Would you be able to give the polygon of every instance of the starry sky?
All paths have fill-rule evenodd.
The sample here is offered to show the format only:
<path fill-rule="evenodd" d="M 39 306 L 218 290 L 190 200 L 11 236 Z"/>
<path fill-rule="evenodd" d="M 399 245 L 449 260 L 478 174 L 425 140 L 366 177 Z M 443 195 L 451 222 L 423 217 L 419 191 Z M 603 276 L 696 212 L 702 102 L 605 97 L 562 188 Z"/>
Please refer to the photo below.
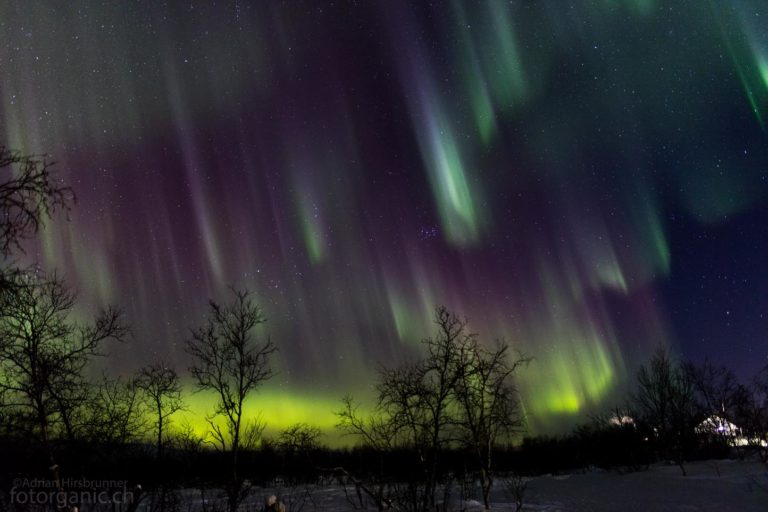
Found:
<path fill-rule="evenodd" d="M 183 348 L 190 329 L 203 323 L 209 298 L 226 302 L 228 284 L 252 289 L 269 320 L 264 330 L 278 346 L 277 375 L 253 402 L 274 425 L 307 420 L 329 428 L 342 393 L 370 398 L 376 369 L 418 355 L 418 340 L 432 332 L 432 311 L 441 304 L 464 316 L 484 341 L 503 338 L 536 359 L 519 377 L 523 402 L 534 432 L 557 429 L 599 407 L 617 404 L 640 363 L 661 343 L 698 362 L 705 357 L 728 364 L 745 380 L 768 362 L 768 30 L 768 4 L 760 0 L 536 0 L 173 2 L 0 1 L 0 143 L 26 152 L 51 154 L 60 176 L 74 188 L 79 200 L 68 219 L 57 217 L 27 249 L 27 257 L 64 276 L 79 292 L 82 316 L 109 302 L 121 306 L 134 332 L 130 344 L 113 347 L 107 364 L 119 374 L 162 358 L 182 369 L 188 364 Z M 202 394 L 188 395 L 200 412 L 210 405 Z"/>

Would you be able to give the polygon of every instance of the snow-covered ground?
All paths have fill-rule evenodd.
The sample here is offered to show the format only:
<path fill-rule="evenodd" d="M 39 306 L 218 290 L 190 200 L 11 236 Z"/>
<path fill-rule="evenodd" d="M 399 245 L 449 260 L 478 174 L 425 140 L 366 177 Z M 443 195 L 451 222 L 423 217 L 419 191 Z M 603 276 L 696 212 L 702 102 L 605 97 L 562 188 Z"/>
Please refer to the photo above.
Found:
<path fill-rule="evenodd" d="M 611 472 L 595 472 L 558 476 L 542 476 L 530 480 L 526 494 L 526 505 L 522 510 L 557 511 L 712 511 L 725 512 L 768 511 L 768 471 L 763 463 L 727 460 L 690 463 L 685 466 L 689 476 L 683 477 L 678 466 L 656 465 L 646 471 L 623 474 Z"/>
<path fill-rule="evenodd" d="M 540 476 L 528 479 L 523 511 L 582 511 L 586 512 L 617 511 L 701 511 L 768 512 L 768 470 L 765 465 L 754 461 L 721 460 L 690 463 L 686 465 L 688 476 L 682 476 L 678 466 L 658 464 L 645 471 L 622 474 L 600 470 L 569 474 Z M 264 496 L 276 493 L 287 506 L 287 512 L 334 512 L 358 510 L 347 497 L 341 485 L 255 488 L 242 508 L 243 512 L 254 512 L 262 509 Z M 492 493 L 493 509 L 505 511 L 516 510 L 512 499 L 500 481 Z M 462 501 L 458 499 L 458 489 L 454 489 L 450 510 L 482 510 L 478 491 L 470 491 L 472 499 Z M 199 491 L 183 491 L 184 510 L 202 510 Z M 209 495 L 208 505 L 224 504 Z M 353 497 L 354 489 L 350 487 L 346 491 Z M 376 510 L 371 503 L 367 510 Z"/>

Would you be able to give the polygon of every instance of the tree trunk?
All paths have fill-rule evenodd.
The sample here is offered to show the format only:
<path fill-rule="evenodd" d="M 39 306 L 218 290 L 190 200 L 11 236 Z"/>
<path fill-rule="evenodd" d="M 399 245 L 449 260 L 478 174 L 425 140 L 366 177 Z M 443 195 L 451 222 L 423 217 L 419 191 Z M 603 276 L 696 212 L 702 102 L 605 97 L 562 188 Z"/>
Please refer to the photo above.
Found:
<path fill-rule="evenodd" d="M 490 492 L 492 485 L 492 481 L 490 477 L 484 468 L 480 471 L 480 477 L 481 489 L 483 497 L 483 503 L 486 511 L 491 509 L 490 500 Z"/>
<path fill-rule="evenodd" d="M 238 473 L 238 461 L 239 445 L 240 429 L 242 414 L 242 405 L 240 405 L 240 411 L 237 415 L 235 423 L 232 444 L 232 461 L 233 465 L 232 470 L 232 480 L 229 495 L 229 512 L 237 512 L 239 504 L 240 492 L 240 485 Z"/>
<path fill-rule="evenodd" d="M 157 454 L 158 460 L 162 460 L 163 456 L 163 445 L 162 441 L 163 423 L 162 410 L 158 404 L 158 423 L 157 446 Z"/>

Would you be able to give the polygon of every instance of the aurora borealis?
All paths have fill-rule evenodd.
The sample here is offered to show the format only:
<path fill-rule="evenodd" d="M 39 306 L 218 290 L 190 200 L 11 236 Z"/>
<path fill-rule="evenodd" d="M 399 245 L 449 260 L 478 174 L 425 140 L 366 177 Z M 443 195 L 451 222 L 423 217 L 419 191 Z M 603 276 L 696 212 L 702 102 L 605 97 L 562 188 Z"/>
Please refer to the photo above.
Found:
<path fill-rule="evenodd" d="M 202 323 L 209 298 L 226 301 L 228 284 L 253 289 L 269 321 L 265 330 L 278 347 L 277 376 L 251 402 L 273 426 L 306 420 L 330 429 L 333 409 L 344 392 L 369 397 L 376 368 L 406 360 L 431 331 L 432 310 L 441 303 L 464 316 L 485 341 L 502 337 L 536 359 L 521 376 L 520 387 L 532 430 L 555 429 L 617 399 L 644 358 L 661 342 L 688 357 L 722 360 L 746 378 L 768 362 L 768 35 L 768 5 L 758 0 L 443 1 L 237 2 L 0 2 L 0 134 L 3 145 L 26 152 L 51 154 L 62 179 L 74 188 L 79 200 L 69 219 L 55 218 L 25 256 L 59 272 L 78 290 L 84 312 L 108 302 L 122 307 L 135 335 L 128 345 L 111 347 L 110 370 L 125 373 L 163 357 L 182 370 L 188 365 L 183 347 L 190 329 Z M 189 401 L 201 411 L 206 398 L 190 394 Z"/>

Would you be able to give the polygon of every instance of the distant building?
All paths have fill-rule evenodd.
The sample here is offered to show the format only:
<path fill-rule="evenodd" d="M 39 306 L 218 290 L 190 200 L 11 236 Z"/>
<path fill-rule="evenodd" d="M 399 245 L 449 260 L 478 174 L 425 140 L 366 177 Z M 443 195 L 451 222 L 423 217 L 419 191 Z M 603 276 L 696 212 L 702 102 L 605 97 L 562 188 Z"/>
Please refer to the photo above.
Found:
<path fill-rule="evenodd" d="M 627 414 L 620 415 L 615 413 L 609 420 L 609 424 L 612 426 L 617 426 L 617 427 L 621 426 L 634 425 L 635 423 L 633 418 Z"/>
<path fill-rule="evenodd" d="M 713 414 L 708 417 L 704 420 L 695 428 L 695 432 L 700 435 L 719 436 L 726 438 L 729 443 L 733 446 L 744 446 L 749 444 L 748 440 L 743 434 L 741 428 L 719 415 Z"/>

